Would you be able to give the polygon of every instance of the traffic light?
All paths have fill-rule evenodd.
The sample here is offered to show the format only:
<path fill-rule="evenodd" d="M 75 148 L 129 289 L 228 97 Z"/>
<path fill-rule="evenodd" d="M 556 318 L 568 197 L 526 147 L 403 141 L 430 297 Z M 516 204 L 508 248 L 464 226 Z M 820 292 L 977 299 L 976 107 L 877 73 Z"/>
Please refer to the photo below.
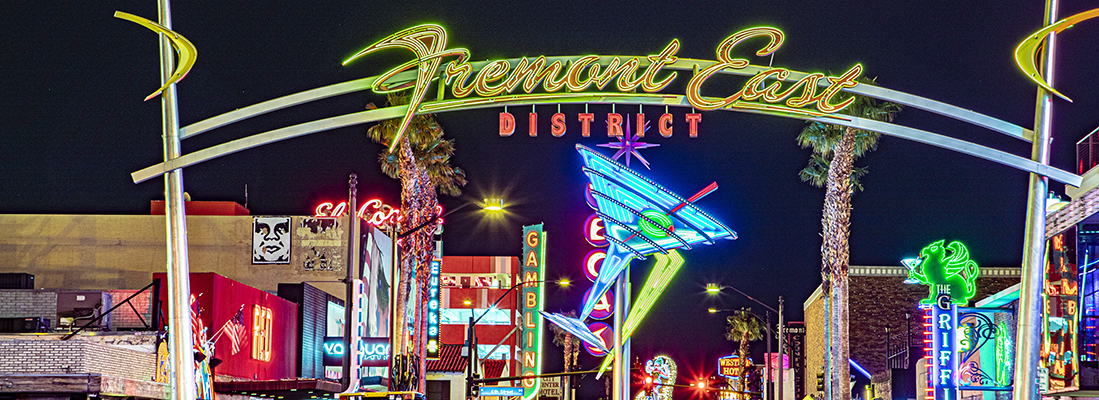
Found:
<path fill-rule="evenodd" d="M 473 398 L 479 397 L 480 385 L 470 383 L 469 386 L 470 397 L 475 397 Z"/>
<path fill-rule="evenodd" d="M 762 392 L 763 378 L 760 369 L 756 367 L 747 367 L 747 378 L 746 391 L 760 393 Z M 763 398 L 759 395 L 748 395 L 746 394 L 739 398 L 748 398 L 752 399 Z"/>
<path fill-rule="evenodd" d="M 817 374 L 817 376 L 816 387 L 818 392 L 822 392 L 825 390 L 824 381 L 824 373 L 822 372 Z"/>

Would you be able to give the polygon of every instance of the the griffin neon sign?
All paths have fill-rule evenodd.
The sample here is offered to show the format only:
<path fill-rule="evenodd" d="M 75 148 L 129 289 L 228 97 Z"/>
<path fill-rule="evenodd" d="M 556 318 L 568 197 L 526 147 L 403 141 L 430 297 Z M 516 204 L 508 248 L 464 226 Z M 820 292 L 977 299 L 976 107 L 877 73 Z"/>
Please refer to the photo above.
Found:
<path fill-rule="evenodd" d="M 678 61 L 679 39 L 674 39 L 657 54 L 645 56 L 607 56 L 591 55 L 567 58 L 523 57 L 514 65 L 504 59 L 491 61 L 475 70 L 469 49 L 447 47 L 447 33 L 440 25 L 426 24 L 409 28 L 392 34 L 365 48 L 344 61 L 344 65 L 364 56 L 385 49 L 405 49 L 414 53 L 415 58 L 391 69 L 374 80 L 370 89 L 377 93 L 413 90 L 410 102 L 391 146 L 392 152 L 407 128 L 412 115 L 478 104 L 491 104 L 506 98 L 512 100 L 563 100 L 580 95 L 593 87 L 605 96 L 635 96 L 635 89 L 654 94 L 665 89 L 678 77 L 678 72 L 663 73 L 662 68 Z M 703 110 L 738 108 L 772 111 L 812 116 L 825 116 L 839 111 L 851 104 L 853 97 L 841 101 L 834 98 L 842 89 L 858 86 L 856 80 L 862 73 L 863 67 L 857 64 L 838 77 L 829 77 L 820 73 L 807 74 L 792 85 L 784 85 L 783 81 L 793 72 L 784 68 L 771 68 L 763 70 L 747 81 L 740 90 L 724 97 L 703 96 L 702 89 L 709 78 L 725 69 L 746 69 L 750 61 L 732 55 L 738 46 L 749 39 L 764 38 L 768 43 L 754 53 L 761 57 L 771 55 L 783 45 L 784 35 L 781 30 L 770 27 L 753 27 L 735 33 L 721 42 L 716 51 L 716 62 L 696 72 L 687 84 L 685 96 L 693 107 Z M 438 79 L 438 102 L 421 107 L 432 81 Z M 415 70 L 415 81 L 391 82 L 397 75 Z M 613 80 L 618 93 L 602 92 Z M 453 99 L 444 101 L 447 85 Z M 455 57 L 441 70 L 444 59 Z M 765 82 L 769 77 L 774 81 L 769 84 Z M 521 87 L 523 94 L 515 94 Z M 815 105 L 816 110 L 807 109 Z"/>
<path fill-rule="evenodd" d="M 950 295 L 950 303 L 965 306 L 974 295 L 976 290 L 975 281 L 979 273 L 979 266 L 970 259 L 967 247 L 960 242 L 952 242 L 946 245 L 944 240 L 940 240 L 925 247 L 921 250 L 919 258 L 901 260 L 903 264 L 909 269 L 909 276 L 904 283 L 929 285 L 930 293 L 927 298 L 921 300 L 921 304 L 934 304 L 939 294 L 943 293 L 944 288 Z"/>

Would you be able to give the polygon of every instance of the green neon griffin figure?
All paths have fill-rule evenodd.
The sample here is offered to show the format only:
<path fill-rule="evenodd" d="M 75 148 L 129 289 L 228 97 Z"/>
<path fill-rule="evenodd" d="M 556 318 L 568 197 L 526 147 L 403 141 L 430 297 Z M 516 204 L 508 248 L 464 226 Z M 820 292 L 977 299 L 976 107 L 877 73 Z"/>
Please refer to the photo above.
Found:
<path fill-rule="evenodd" d="M 921 250 L 919 258 L 915 259 L 906 259 L 901 262 L 909 269 L 908 279 L 904 282 L 912 284 L 916 283 L 928 285 L 930 289 L 929 297 L 921 300 L 921 304 L 933 304 L 941 291 L 949 293 L 953 304 L 964 305 L 975 295 L 975 281 L 979 273 L 978 265 L 969 258 L 968 250 L 963 243 L 955 241 L 944 246 L 945 240 L 940 240 L 925 247 Z"/>

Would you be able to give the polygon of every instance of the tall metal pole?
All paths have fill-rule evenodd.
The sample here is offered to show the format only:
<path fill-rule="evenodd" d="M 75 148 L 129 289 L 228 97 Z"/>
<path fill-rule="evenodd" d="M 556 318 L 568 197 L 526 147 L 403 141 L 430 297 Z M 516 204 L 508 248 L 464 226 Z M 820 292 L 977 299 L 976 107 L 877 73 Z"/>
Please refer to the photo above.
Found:
<path fill-rule="evenodd" d="M 345 280 L 346 284 L 345 309 L 343 369 L 342 383 L 344 387 L 343 393 L 353 393 L 358 391 L 360 367 L 357 363 L 359 359 L 359 344 L 360 336 L 357 328 L 361 326 L 357 318 L 361 312 L 359 308 L 358 273 L 358 264 L 359 220 L 357 213 L 357 174 L 351 173 L 349 179 L 349 193 L 348 254 L 346 268 L 347 272 Z"/>
<path fill-rule="evenodd" d="M 772 371 L 773 367 L 771 360 L 772 346 L 772 341 L 774 334 L 771 330 L 771 320 L 769 311 L 765 310 L 766 318 L 767 346 L 767 355 L 764 360 L 767 372 L 766 375 L 766 382 L 765 386 L 766 400 L 774 400 L 774 380 Z M 742 365 L 746 365 L 742 359 L 741 361 Z"/>
<path fill-rule="evenodd" d="M 629 267 L 617 278 L 615 286 L 614 325 L 614 349 L 615 354 L 613 365 L 612 400 L 628 400 L 629 376 L 628 371 L 629 361 L 622 337 L 628 306 L 626 302 L 628 298 L 627 286 Z"/>
<path fill-rule="evenodd" d="M 1042 308 L 1041 295 L 1043 288 L 1046 219 L 1045 204 L 1048 188 L 1048 182 L 1046 177 L 1030 173 L 1022 268 L 1022 278 L 1019 301 L 1019 315 L 1016 340 L 1017 348 L 1014 378 L 1013 398 L 1017 400 L 1039 400 L 1037 379 L 1039 366 L 1042 322 Z M 1035 134 L 1032 150 L 1032 159 L 1041 164 L 1048 164 L 1052 117 L 1052 95 L 1044 89 L 1038 88 L 1035 116 Z M 1051 33 L 1046 37 L 1042 61 L 1042 74 L 1047 83 L 1052 85 L 1054 76 L 1055 34 Z M 1044 21 L 1047 27 L 1057 21 L 1057 0 L 1046 0 Z"/>
<path fill-rule="evenodd" d="M 390 279 L 390 308 L 389 312 L 390 320 L 389 330 L 390 338 L 390 363 L 388 375 L 389 379 L 389 389 L 396 389 L 395 383 L 396 373 L 395 364 L 396 356 L 403 353 L 399 347 L 398 334 L 403 334 L 403 327 L 400 327 L 397 320 L 397 297 L 399 290 L 400 270 L 400 249 L 398 243 L 400 232 L 400 227 L 396 222 L 390 225 L 391 256 Z"/>
<path fill-rule="evenodd" d="M 182 169 L 175 169 L 165 174 L 167 261 L 169 350 L 171 365 L 172 400 L 196 400 L 196 390 L 193 336 L 190 313 L 189 259 L 188 254 L 186 219 L 184 204 Z M 177 107 L 176 86 L 172 83 L 162 93 L 162 118 L 165 162 L 181 156 Z M 174 70 L 174 50 L 166 35 L 160 34 L 161 69 L 161 84 L 168 82 Z M 168 29 L 172 28 L 169 0 L 158 0 L 158 18 L 161 25 Z"/>
<path fill-rule="evenodd" d="M 782 296 L 779 296 L 778 317 L 778 370 L 777 385 L 778 387 L 777 400 L 783 400 L 784 394 L 783 380 L 784 378 L 784 333 L 783 302 Z"/>

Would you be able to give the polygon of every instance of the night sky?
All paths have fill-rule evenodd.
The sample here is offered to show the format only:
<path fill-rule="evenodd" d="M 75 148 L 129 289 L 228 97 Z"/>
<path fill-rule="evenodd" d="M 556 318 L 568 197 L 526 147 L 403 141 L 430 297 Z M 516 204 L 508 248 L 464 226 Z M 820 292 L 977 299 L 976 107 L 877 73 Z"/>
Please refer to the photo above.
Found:
<path fill-rule="evenodd" d="M 198 47 L 197 65 L 177 87 L 182 126 L 283 95 L 382 73 L 412 57 L 408 51 L 385 50 L 341 67 L 342 60 L 386 35 L 420 23 L 437 23 L 448 29 L 451 47 L 468 47 L 474 60 L 544 55 L 647 55 L 657 53 L 674 38 L 681 39 L 680 57 L 712 60 L 718 43 L 731 34 L 752 26 L 774 26 L 786 32 L 786 42 L 772 59 L 750 58 L 753 63 L 802 71 L 840 74 L 858 62 L 881 86 L 941 101 L 1032 129 L 1036 88 L 1015 66 L 1012 52 L 1019 42 L 1042 26 L 1043 2 L 988 2 L 970 5 L 957 2 L 621 2 L 405 2 L 332 4 L 309 2 L 175 2 L 172 27 Z M 143 27 L 111 16 L 116 9 L 156 20 L 155 0 L 99 2 L 20 2 L 4 5 L 0 25 L 0 212 L 25 214 L 146 214 L 151 200 L 162 198 L 162 179 L 133 184 L 129 174 L 163 160 L 159 101 L 141 101 L 160 84 L 157 36 Z M 705 112 L 696 140 L 687 137 L 682 109 L 674 109 L 676 134 L 670 139 L 651 134 L 644 139 L 661 147 L 642 150 L 653 170 L 638 169 L 686 198 L 714 180 L 721 188 L 696 204 L 736 231 L 741 238 L 684 252 L 687 264 L 634 339 L 634 355 L 644 358 L 663 351 L 680 361 L 680 377 L 715 370 L 715 357 L 732 352 L 736 345 L 723 339 L 724 318 L 708 315 L 706 308 L 760 307 L 729 291 L 716 301 L 702 292 L 707 281 L 732 285 L 773 306 L 784 295 L 790 320 L 801 320 L 802 303 L 820 282 L 820 218 L 824 191 L 801 182 L 796 175 L 811 154 L 794 143 L 803 121 L 731 112 Z M 527 107 L 510 107 L 518 122 L 516 135 L 504 138 L 496 134 L 498 108 L 438 114 L 438 119 L 458 149 L 451 163 L 465 170 L 470 181 L 461 198 L 442 198 L 447 209 L 487 197 L 504 197 L 509 206 L 507 218 L 487 218 L 468 207 L 446 218 L 445 255 L 519 255 L 522 225 L 543 222 L 548 233 L 548 275 L 584 283 L 568 291 L 547 289 L 549 311 L 577 309 L 586 286 L 580 260 L 591 248 L 581 236 L 581 223 L 592 212 L 584 203 L 581 161 L 573 145 L 608 143 L 602 123 L 611 106 L 591 105 L 596 120 L 590 138 L 581 138 L 576 117 L 584 105 L 562 105 L 570 125 L 564 138 L 548 135 L 552 106 L 540 106 L 540 136 L 525 136 Z M 1019 266 L 1022 253 L 1027 174 L 992 162 L 901 139 L 884 137 L 878 149 L 855 163 L 870 170 L 852 204 L 851 265 L 894 265 L 938 239 L 963 241 L 981 266 Z M 184 169 L 185 190 L 196 200 L 246 202 L 253 215 L 310 214 L 316 203 L 346 199 L 348 174 L 359 174 L 359 196 L 399 203 L 399 183 L 382 175 L 376 161 L 383 148 L 366 137 L 367 126 L 354 126 L 283 141 Z M 1099 21 L 1091 19 L 1059 36 L 1055 86 L 1076 102 L 1055 101 L 1052 165 L 1075 173 L 1075 143 L 1099 125 L 1099 84 L 1095 83 Z M 363 110 L 370 101 L 384 107 L 383 96 L 359 92 L 276 112 L 200 135 L 183 143 L 185 153 L 277 128 Z M 906 109 L 894 122 L 1028 156 L 1031 145 L 997 133 L 920 110 Z M 1063 1 L 1061 18 L 1095 7 L 1090 1 Z M 632 270 L 636 288 L 652 264 L 640 261 Z M 737 55 L 748 57 L 763 41 L 748 41 Z M 559 369 L 559 352 L 550 350 L 546 370 Z M 738 89 L 744 78 L 728 78 L 730 90 Z M 691 73 L 680 72 L 676 87 L 684 86 Z M 619 113 L 635 113 L 637 106 L 617 106 Z M 646 106 L 650 120 L 664 110 Z M 582 366 L 594 366 L 597 360 L 584 355 Z M 1063 194 L 1062 184 L 1051 183 L 1051 189 Z"/>

